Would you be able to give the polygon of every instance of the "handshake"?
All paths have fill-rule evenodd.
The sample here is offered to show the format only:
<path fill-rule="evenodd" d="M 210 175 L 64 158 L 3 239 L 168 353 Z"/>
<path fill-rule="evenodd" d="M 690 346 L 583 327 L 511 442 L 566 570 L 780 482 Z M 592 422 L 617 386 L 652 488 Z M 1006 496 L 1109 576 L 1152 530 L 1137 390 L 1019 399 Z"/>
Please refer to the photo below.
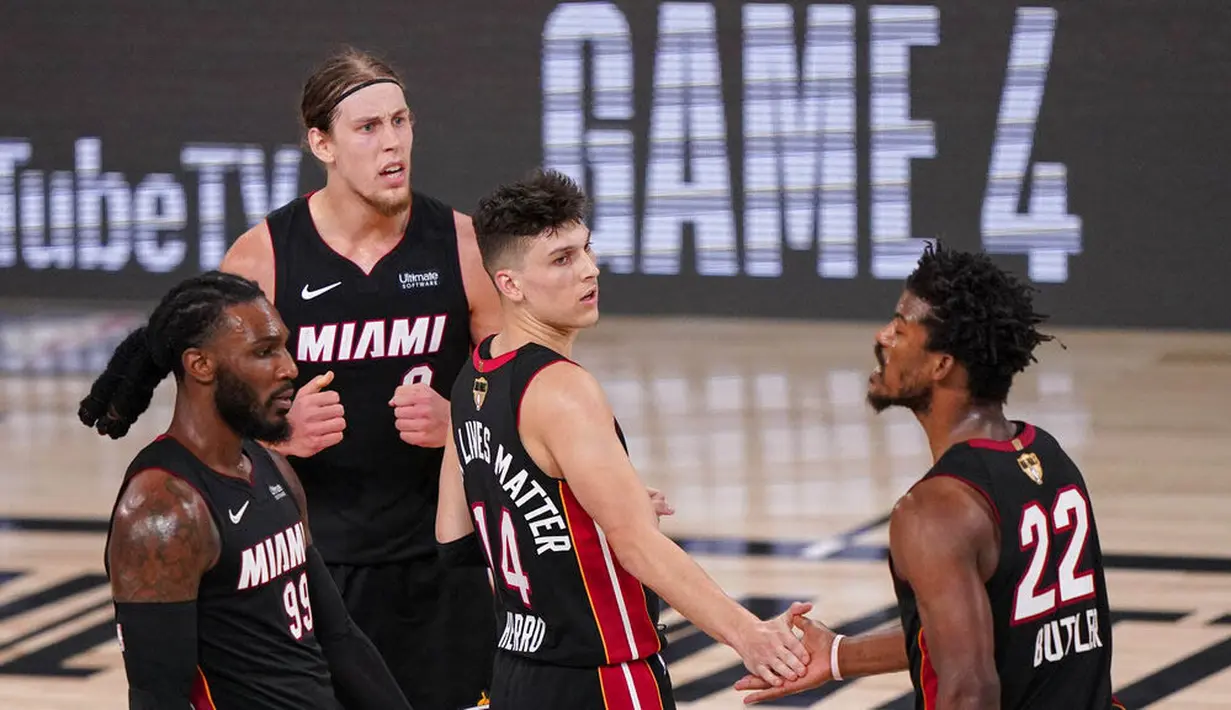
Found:
<path fill-rule="evenodd" d="M 782 615 L 760 623 L 758 631 L 742 634 L 732 645 L 741 656 L 750 672 L 733 686 L 738 691 L 756 691 L 744 697 L 744 703 L 751 704 L 771 700 L 818 687 L 835 678 L 833 665 L 836 660 L 835 633 L 824 625 L 805 616 L 812 608 L 811 604 L 796 602 Z M 788 641 L 783 649 L 784 634 L 793 638 L 793 643 Z M 795 635 L 795 630 L 802 632 L 802 638 Z M 783 659 L 783 653 L 788 654 L 788 659 Z"/>

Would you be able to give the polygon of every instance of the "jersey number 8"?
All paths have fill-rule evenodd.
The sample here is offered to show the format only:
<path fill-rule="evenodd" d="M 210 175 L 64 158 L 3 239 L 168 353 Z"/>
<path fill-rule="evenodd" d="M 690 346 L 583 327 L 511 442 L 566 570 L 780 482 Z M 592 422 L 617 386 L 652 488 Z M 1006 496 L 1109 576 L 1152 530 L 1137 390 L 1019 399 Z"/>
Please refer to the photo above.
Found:
<path fill-rule="evenodd" d="M 1068 487 L 1058 493 L 1052 507 L 1051 516 L 1035 501 L 1023 508 L 1019 529 L 1021 549 L 1034 548 L 1027 571 L 1017 587 L 1014 599 L 1012 623 L 1017 624 L 1029 621 L 1048 614 L 1061 606 L 1092 597 L 1095 592 L 1094 573 L 1089 570 L 1077 575 L 1076 568 L 1085 549 L 1089 531 L 1089 505 L 1078 487 Z M 1040 591 L 1039 586 L 1049 555 L 1052 533 L 1071 530 L 1072 534 L 1056 572 L 1057 582 Z"/>
<path fill-rule="evenodd" d="M 506 507 L 502 511 L 500 530 L 500 547 L 501 561 L 499 569 L 503 576 L 507 587 L 519 593 L 522 603 L 527 609 L 531 608 L 530 597 L 531 589 L 529 580 L 523 569 L 520 558 L 520 549 L 517 543 L 515 526 L 511 515 Z M 492 570 L 496 570 L 486 522 L 485 505 L 475 504 L 472 508 L 473 516 Z"/>

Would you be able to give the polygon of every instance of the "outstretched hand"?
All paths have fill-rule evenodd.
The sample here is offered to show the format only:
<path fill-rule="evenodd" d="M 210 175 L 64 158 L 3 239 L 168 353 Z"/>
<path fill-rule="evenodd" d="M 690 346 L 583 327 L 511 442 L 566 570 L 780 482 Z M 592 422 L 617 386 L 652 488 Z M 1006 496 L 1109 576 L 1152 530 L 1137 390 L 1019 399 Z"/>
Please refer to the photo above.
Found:
<path fill-rule="evenodd" d="M 759 675 L 751 674 L 747 675 L 736 683 L 734 689 L 742 691 L 752 690 L 756 691 L 744 697 L 744 704 L 752 704 L 775 699 L 818 687 L 830 681 L 833 677 L 830 665 L 830 651 L 836 634 L 826 626 L 801 614 L 794 614 L 789 617 L 790 624 L 803 632 L 803 643 L 811 659 L 803 675 L 794 680 L 787 679 L 778 685 L 772 685 Z"/>
<path fill-rule="evenodd" d="M 812 608 L 810 603 L 794 602 L 786 612 L 772 619 L 758 620 L 742 629 L 729 643 L 740 656 L 748 670 L 767 687 L 778 687 L 785 683 L 803 676 L 811 659 L 803 642 L 796 636 L 792 627 L 794 618 L 808 613 Z"/>

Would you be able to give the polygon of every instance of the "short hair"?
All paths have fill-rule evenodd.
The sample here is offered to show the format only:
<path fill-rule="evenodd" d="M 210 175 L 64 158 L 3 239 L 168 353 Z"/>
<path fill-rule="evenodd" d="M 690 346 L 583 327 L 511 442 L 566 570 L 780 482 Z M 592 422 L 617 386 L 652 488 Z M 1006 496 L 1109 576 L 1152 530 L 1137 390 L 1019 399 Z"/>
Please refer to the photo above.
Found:
<path fill-rule="evenodd" d="M 535 236 L 552 235 L 560 228 L 584 222 L 589 206 L 585 193 L 571 177 L 559 171 L 538 169 L 519 181 L 500 186 L 480 200 L 472 218 L 484 267 L 493 276 L 509 255 L 521 251 Z"/>
<path fill-rule="evenodd" d="M 1035 312 L 1033 305 L 1034 289 L 994 264 L 986 254 L 962 252 L 946 248 L 939 243 L 927 246 L 914 272 L 907 278 L 906 289 L 930 305 L 931 312 L 923 322 L 928 331 L 928 350 L 950 354 L 967 369 L 971 399 L 976 402 L 1002 404 L 1007 400 L 1014 376 L 1036 361 L 1033 352 L 1038 345 L 1054 339 L 1036 329 L 1047 317 Z"/>
<path fill-rule="evenodd" d="M 183 281 L 168 292 L 151 314 L 148 323 L 129 334 L 115 350 L 105 369 L 94 382 L 89 393 L 80 403 L 78 415 L 83 424 L 115 439 L 124 436 L 135 421 L 149 406 L 154 390 L 170 372 L 183 378 L 182 354 L 188 349 L 201 346 L 214 335 L 226 308 L 266 298 L 257 283 L 239 276 L 218 271 L 210 271 Z"/>
<path fill-rule="evenodd" d="M 313 128 L 329 133 L 336 117 L 338 104 L 351 91 L 362 84 L 377 80 L 391 80 L 400 86 L 404 86 L 397 72 L 386 62 L 370 53 L 347 46 L 339 52 L 329 57 L 317 67 L 304 84 L 301 97 L 301 122 L 305 132 Z"/>

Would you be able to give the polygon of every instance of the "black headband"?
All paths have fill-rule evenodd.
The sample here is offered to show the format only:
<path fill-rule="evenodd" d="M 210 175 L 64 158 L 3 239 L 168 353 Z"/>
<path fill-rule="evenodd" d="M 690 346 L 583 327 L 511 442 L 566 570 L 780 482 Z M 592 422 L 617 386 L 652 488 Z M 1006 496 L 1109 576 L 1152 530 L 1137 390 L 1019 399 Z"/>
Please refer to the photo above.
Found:
<path fill-rule="evenodd" d="M 369 86 L 381 83 L 391 83 L 396 84 L 401 87 L 400 81 L 387 77 L 382 77 L 368 80 L 358 84 L 344 91 L 336 100 L 330 108 L 328 113 L 331 113 L 347 97 L 360 90 Z"/>

